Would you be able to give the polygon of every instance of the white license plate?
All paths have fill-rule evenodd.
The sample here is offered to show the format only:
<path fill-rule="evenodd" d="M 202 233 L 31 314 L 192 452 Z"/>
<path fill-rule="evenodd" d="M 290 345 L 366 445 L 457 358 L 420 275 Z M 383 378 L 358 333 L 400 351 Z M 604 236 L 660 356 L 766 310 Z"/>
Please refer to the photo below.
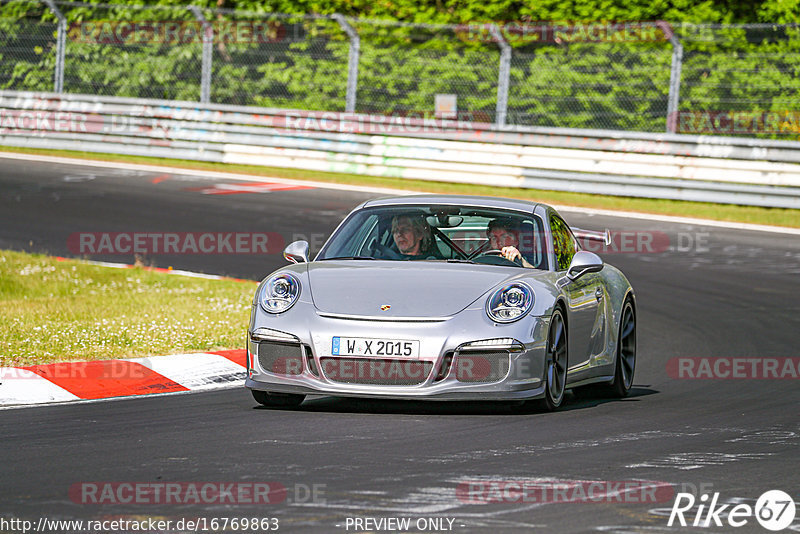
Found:
<path fill-rule="evenodd" d="M 335 356 L 391 357 L 396 358 L 406 358 L 415 359 L 419 357 L 419 340 L 399 340 L 393 339 L 371 338 L 341 337 L 337 336 L 332 338 L 331 349 L 331 354 Z"/>

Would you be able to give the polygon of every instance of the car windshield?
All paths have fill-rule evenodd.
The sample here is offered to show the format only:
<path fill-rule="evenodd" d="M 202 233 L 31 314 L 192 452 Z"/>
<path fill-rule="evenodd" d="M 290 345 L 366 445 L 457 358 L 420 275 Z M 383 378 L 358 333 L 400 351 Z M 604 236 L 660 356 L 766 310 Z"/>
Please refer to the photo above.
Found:
<path fill-rule="evenodd" d="M 316 260 L 349 259 L 404 261 L 413 260 L 458 263 L 478 263 L 520 267 L 520 263 L 507 260 L 499 255 L 499 249 L 505 246 L 515 246 L 530 267 L 548 269 L 541 219 L 532 213 L 469 206 L 429 205 L 425 206 L 392 206 L 365 208 L 353 214 L 345 221 L 320 252 Z"/>

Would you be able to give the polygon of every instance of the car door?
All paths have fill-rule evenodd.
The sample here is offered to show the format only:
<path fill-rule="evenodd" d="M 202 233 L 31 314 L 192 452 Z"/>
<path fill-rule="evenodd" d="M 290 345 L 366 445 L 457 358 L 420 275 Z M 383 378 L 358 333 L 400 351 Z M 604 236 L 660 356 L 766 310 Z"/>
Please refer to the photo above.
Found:
<path fill-rule="evenodd" d="M 603 337 L 604 333 L 601 301 L 606 298 L 601 273 L 589 273 L 571 282 L 565 275 L 559 282 L 567 301 L 568 344 L 570 379 L 577 380 L 587 377 L 595 354 L 598 350 L 602 351 L 603 342 L 598 343 L 598 336 Z M 574 255 L 579 249 L 577 241 L 566 223 L 558 215 L 551 213 L 550 219 L 556 270 L 565 274 Z"/>

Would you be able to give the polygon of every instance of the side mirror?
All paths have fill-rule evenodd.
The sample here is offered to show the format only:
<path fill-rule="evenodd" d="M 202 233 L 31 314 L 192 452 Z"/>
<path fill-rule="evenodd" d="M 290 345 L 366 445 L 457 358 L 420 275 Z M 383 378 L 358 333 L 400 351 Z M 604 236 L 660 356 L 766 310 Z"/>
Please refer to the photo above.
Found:
<path fill-rule="evenodd" d="M 588 273 L 600 272 L 604 267 L 604 263 L 602 259 L 594 253 L 586 251 L 579 251 L 574 255 L 566 275 L 566 277 L 573 281 Z"/>
<path fill-rule="evenodd" d="M 309 244 L 307 241 L 301 240 L 290 243 L 283 251 L 283 255 L 286 260 L 292 263 L 308 262 L 309 260 L 308 256 Z"/>

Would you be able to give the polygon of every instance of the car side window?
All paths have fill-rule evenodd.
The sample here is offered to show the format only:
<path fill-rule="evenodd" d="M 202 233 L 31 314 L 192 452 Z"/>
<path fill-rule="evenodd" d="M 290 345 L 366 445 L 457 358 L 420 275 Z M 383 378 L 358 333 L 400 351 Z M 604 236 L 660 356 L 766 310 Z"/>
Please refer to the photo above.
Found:
<path fill-rule="evenodd" d="M 559 217 L 555 215 L 551 215 L 550 220 L 550 224 L 556 261 L 556 267 L 558 271 L 566 270 L 569 266 L 575 253 L 579 250 L 577 242 L 569 229 L 568 225 Z"/>
<path fill-rule="evenodd" d="M 336 256 L 344 256 L 369 255 L 368 246 L 378 235 L 378 218 L 374 214 L 367 217 L 362 217 L 359 224 L 349 226 L 350 231 L 339 235 L 338 239 Z"/>
<path fill-rule="evenodd" d="M 380 241 L 380 230 L 377 217 L 371 217 L 366 220 L 361 230 L 361 234 L 357 234 L 354 238 L 354 242 L 361 243 L 357 255 L 367 256 L 371 255 L 370 246 Z"/>

